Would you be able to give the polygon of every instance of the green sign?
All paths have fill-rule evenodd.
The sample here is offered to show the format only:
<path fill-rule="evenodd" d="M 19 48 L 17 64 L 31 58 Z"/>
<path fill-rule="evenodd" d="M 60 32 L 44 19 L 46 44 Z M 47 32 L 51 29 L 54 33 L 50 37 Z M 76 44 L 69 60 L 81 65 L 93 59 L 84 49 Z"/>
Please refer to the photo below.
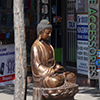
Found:
<path fill-rule="evenodd" d="M 97 79 L 98 78 L 97 67 L 95 64 L 97 51 L 99 47 L 99 0 L 88 0 L 88 56 L 89 54 L 88 61 L 88 74 L 90 79 Z"/>

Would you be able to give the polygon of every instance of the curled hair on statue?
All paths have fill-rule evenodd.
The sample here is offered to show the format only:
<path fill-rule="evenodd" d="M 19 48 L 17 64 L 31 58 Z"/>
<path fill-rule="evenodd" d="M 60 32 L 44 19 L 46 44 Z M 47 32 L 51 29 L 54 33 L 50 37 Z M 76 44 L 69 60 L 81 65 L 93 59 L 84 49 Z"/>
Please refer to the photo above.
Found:
<path fill-rule="evenodd" d="M 43 33 L 45 29 L 52 29 L 52 26 L 48 20 L 44 19 L 43 18 L 37 26 L 37 35 L 41 34 L 40 33 L 40 30 L 42 34 Z"/>

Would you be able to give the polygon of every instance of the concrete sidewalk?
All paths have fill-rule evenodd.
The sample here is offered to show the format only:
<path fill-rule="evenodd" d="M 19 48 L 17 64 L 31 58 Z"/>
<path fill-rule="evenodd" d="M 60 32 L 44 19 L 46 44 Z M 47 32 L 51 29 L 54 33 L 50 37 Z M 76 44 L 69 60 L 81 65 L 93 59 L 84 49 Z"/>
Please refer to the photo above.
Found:
<path fill-rule="evenodd" d="M 96 89 L 98 88 L 88 87 L 79 87 L 79 92 L 75 95 L 74 100 L 100 100 L 100 90 Z M 14 85 L 6 85 L 8 86 L 4 86 L 0 87 L 0 100 L 13 100 L 14 94 Z M 27 86 L 27 100 L 32 100 L 32 93 L 33 91 L 32 90 L 33 84 L 31 83 L 30 82 Z"/>
<path fill-rule="evenodd" d="M 77 100 L 100 100 L 100 90 L 96 89 L 98 88 L 90 87 L 79 87 L 79 92 L 75 95 L 74 99 Z"/>
<path fill-rule="evenodd" d="M 4 86 L 0 86 L 0 100 L 13 100 L 14 96 L 14 85 L 8 85 Z M 33 89 L 32 91 L 33 84 L 31 83 L 30 82 L 27 86 L 27 100 L 32 100 L 32 95 Z"/>

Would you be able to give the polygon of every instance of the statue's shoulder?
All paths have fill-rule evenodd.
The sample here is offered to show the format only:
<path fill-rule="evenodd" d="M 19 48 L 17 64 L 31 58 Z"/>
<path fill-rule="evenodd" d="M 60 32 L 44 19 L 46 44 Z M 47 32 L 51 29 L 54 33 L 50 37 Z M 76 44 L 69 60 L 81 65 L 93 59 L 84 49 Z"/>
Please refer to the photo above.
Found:
<path fill-rule="evenodd" d="M 37 46 L 39 43 L 38 39 L 37 41 L 36 39 L 32 45 L 32 47 Z"/>
<path fill-rule="evenodd" d="M 41 47 L 41 43 L 37 38 L 37 41 L 36 39 L 32 45 L 32 48 L 35 48 L 33 47 L 37 48 Z"/>

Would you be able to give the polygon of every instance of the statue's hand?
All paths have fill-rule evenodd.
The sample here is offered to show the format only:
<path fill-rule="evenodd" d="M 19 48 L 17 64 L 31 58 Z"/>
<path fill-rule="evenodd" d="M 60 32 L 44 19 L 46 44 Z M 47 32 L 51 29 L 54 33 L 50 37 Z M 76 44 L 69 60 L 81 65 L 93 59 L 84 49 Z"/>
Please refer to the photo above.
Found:
<path fill-rule="evenodd" d="M 55 63 L 54 58 L 52 58 L 48 60 L 48 65 L 50 66 L 54 66 Z"/>
<path fill-rule="evenodd" d="M 51 69 L 51 74 L 54 74 L 55 73 L 55 69 L 51 68 L 50 71 Z"/>
<path fill-rule="evenodd" d="M 55 72 L 62 72 L 66 71 L 64 67 L 58 64 L 55 66 Z"/>

